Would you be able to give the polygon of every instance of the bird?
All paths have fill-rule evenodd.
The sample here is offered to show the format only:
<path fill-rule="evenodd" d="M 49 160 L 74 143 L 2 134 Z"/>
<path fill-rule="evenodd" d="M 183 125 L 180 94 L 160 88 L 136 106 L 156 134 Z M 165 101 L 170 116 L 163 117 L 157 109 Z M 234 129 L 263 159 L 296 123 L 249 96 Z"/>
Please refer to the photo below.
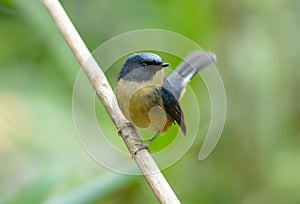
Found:
<path fill-rule="evenodd" d="M 148 149 L 152 142 L 156 139 L 158 135 L 166 133 L 173 124 L 178 124 L 184 136 L 187 132 L 183 110 L 180 105 L 179 101 L 185 90 L 185 88 L 190 79 L 202 68 L 215 61 L 216 57 L 213 53 L 196 51 L 189 55 L 167 79 L 163 70 L 170 65 L 164 62 L 160 56 L 154 53 L 146 52 L 134 53 L 128 57 L 119 73 L 115 90 L 117 101 L 121 111 L 128 120 L 136 126 L 140 128 L 145 128 L 156 132 L 147 144 L 144 144 L 137 149 L 135 153 L 140 150 L 144 149 Z M 200 58 L 201 64 L 198 63 Z"/>

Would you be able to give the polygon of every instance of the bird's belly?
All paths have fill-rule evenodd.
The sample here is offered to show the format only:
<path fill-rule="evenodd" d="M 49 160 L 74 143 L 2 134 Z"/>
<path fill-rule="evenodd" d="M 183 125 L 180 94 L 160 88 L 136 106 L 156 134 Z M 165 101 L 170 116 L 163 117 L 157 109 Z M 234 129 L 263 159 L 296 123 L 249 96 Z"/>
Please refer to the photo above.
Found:
<path fill-rule="evenodd" d="M 158 92 L 159 86 L 153 85 L 148 85 L 141 88 L 136 88 L 139 86 L 132 82 L 128 82 L 131 86 L 120 86 L 121 84 L 117 87 L 116 93 L 119 105 L 123 113 L 127 119 L 137 126 L 141 128 L 146 128 L 155 131 L 165 132 L 171 127 L 172 123 L 165 111 L 163 107 L 162 99 Z M 122 87 L 127 87 L 127 89 L 120 88 Z"/>

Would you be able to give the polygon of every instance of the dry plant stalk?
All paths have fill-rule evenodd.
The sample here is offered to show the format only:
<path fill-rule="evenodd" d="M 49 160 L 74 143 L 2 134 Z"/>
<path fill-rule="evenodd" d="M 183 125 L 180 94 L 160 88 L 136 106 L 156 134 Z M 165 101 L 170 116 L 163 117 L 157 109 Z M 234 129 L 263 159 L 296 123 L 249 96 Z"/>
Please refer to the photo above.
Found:
<path fill-rule="evenodd" d="M 98 97 L 101 101 L 120 133 L 127 147 L 132 155 L 138 146 L 142 144 L 142 142 L 137 134 L 136 130 L 123 115 L 120 110 L 114 93 L 101 69 L 94 59 L 81 38 L 58 0 L 41 0 L 47 9 L 56 25 L 78 61 L 84 71 L 89 79 Z M 140 150 L 134 158 L 134 159 L 156 196 L 161 203 L 168 203 L 175 204 L 180 202 L 168 183 L 160 171 L 157 165 L 150 154 L 148 150 Z"/>

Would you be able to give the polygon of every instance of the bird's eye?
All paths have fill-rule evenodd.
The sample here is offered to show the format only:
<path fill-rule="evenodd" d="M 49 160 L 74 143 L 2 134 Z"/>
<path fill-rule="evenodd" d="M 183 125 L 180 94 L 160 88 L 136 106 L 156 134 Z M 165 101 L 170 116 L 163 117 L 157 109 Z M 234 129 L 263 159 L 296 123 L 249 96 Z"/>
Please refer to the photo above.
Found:
<path fill-rule="evenodd" d="M 148 64 L 144 62 L 143 61 L 142 65 L 145 66 Z"/>

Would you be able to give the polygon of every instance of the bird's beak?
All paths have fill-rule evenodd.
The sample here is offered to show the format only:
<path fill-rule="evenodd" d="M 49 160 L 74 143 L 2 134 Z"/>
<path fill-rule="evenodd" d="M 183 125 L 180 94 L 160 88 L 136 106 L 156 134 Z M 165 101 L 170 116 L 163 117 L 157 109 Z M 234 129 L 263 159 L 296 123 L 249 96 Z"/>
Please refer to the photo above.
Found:
<path fill-rule="evenodd" d="M 166 63 L 161 64 L 162 67 L 167 67 L 171 64 Z"/>

